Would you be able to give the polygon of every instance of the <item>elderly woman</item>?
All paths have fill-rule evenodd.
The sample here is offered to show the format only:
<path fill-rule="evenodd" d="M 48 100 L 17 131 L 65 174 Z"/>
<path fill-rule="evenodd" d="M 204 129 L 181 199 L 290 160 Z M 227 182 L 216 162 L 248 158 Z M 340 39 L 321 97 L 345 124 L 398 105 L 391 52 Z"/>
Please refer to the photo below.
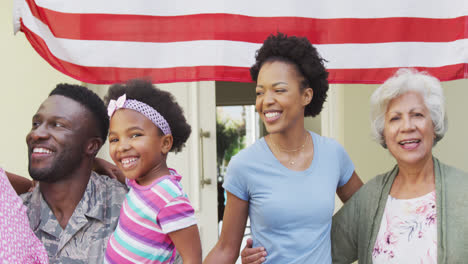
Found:
<path fill-rule="evenodd" d="M 445 134 L 447 127 L 443 92 L 438 80 L 426 74 L 409 69 L 401 69 L 372 94 L 371 103 L 372 131 L 376 139 L 383 147 L 388 149 L 398 163 L 392 170 L 369 181 L 347 202 L 333 218 L 332 233 L 332 247 L 333 263 L 351 263 L 357 260 L 361 263 L 466 263 L 468 259 L 468 227 L 466 223 L 468 216 L 468 174 L 444 164 L 432 155 L 432 148 Z"/>

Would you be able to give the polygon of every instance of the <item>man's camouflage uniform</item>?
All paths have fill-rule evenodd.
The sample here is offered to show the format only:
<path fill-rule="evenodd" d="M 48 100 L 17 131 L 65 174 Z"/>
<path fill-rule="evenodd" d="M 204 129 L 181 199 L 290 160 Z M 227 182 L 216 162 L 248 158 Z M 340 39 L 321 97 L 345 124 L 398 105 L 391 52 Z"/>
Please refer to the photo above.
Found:
<path fill-rule="evenodd" d="M 76 207 L 74 212 L 64 230 L 62 228 L 37 187 L 32 192 L 21 195 L 24 203 L 28 210 L 28 215 L 31 227 L 35 234 L 43 243 L 48 253 L 50 263 L 60 263 L 64 264 L 73 263 L 102 263 L 109 236 L 113 233 L 117 225 L 121 206 L 127 192 L 126 187 L 117 181 L 105 176 L 101 176 L 93 171 L 82 199 Z"/>

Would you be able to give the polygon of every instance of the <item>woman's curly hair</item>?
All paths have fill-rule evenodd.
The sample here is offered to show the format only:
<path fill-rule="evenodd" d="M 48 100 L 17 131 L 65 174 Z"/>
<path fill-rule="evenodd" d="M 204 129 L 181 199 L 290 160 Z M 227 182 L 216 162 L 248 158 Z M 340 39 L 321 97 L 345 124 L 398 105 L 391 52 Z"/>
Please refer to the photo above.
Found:
<path fill-rule="evenodd" d="M 191 127 L 187 122 L 183 114 L 183 110 L 175 100 L 172 94 L 166 91 L 161 90 L 154 86 L 150 81 L 139 79 L 128 80 L 125 84 L 115 84 L 110 87 L 107 94 L 104 99 L 107 106 L 112 99 L 117 100 L 121 95 L 126 94 L 126 99 L 133 99 L 145 103 L 158 111 L 166 120 L 170 126 L 173 138 L 173 143 L 171 151 L 176 152 L 181 151 L 191 132 Z M 163 135 L 162 131 L 159 129 L 160 135 Z"/>
<path fill-rule="evenodd" d="M 304 81 L 301 85 L 301 90 L 309 87 L 313 89 L 313 97 L 310 103 L 305 107 L 304 116 L 315 116 L 320 114 L 327 96 L 328 86 L 328 73 L 324 66 L 324 59 L 319 55 L 317 51 L 305 37 L 288 36 L 278 31 L 277 35 L 270 35 L 264 42 L 262 46 L 256 53 L 256 62 L 250 69 L 252 80 L 256 82 L 258 77 L 259 72 L 263 64 L 267 62 L 279 61 L 295 65 L 299 73 L 304 77 Z"/>

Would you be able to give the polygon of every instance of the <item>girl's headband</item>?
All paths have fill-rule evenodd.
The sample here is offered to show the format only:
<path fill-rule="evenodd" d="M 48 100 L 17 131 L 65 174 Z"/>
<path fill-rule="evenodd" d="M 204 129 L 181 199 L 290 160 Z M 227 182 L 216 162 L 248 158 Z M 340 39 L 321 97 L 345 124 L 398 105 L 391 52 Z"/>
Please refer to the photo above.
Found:
<path fill-rule="evenodd" d="M 165 135 L 171 134 L 171 130 L 169 124 L 161 114 L 156 110 L 152 107 L 144 103 L 137 100 L 130 99 L 126 101 L 126 94 L 124 94 L 116 100 L 110 100 L 108 107 L 108 114 L 110 119 L 115 112 L 115 111 L 121 108 L 134 110 L 142 114 L 152 121 L 158 128 L 160 128 Z"/>

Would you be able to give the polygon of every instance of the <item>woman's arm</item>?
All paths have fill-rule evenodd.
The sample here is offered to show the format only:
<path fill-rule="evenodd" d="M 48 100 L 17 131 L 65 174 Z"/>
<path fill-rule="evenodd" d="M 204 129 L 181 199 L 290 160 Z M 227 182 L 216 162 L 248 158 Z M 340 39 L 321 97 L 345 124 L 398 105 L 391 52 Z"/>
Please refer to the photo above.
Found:
<path fill-rule="evenodd" d="M 350 202 L 345 203 L 341 209 L 333 216 L 331 232 L 332 252 L 332 260 L 334 264 L 347 264 L 352 263 L 358 259 L 358 240 L 360 219 L 359 218 L 360 213 L 359 208 L 359 199 L 358 194 L 349 201 Z"/>
<path fill-rule="evenodd" d="M 198 229 L 197 225 L 192 225 L 192 226 L 179 230 L 169 233 L 169 236 L 174 243 L 177 250 L 181 256 L 184 264 L 202 264 L 202 252 L 200 238 Z"/>
<path fill-rule="evenodd" d="M 358 176 L 355 171 L 354 171 L 351 177 L 346 184 L 338 188 L 336 192 L 339 197 L 343 203 L 344 203 L 349 200 L 354 193 L 359 190 L 359 189 L 363 184 L 362 180 Z"/>
<path fill-rule="evenodd" d="M 222 231 L 219 239 L 217 243 L 207 256 L 203 263 L 206 264 L 226 264 L 235 263 L 237 259 L 245 230 L 249 206 L 248 202 L 243 200 L 228 192 L 227 193 L 227 201 L 224 213 Z"/>
<path fill-rule="evenodd" d="M 18 195 L 28 192 L 28 191 L 33 185 L 32 181 L 28 179 L 18 175 L 5 171 L 9 181 L 12 186 Z"/>

